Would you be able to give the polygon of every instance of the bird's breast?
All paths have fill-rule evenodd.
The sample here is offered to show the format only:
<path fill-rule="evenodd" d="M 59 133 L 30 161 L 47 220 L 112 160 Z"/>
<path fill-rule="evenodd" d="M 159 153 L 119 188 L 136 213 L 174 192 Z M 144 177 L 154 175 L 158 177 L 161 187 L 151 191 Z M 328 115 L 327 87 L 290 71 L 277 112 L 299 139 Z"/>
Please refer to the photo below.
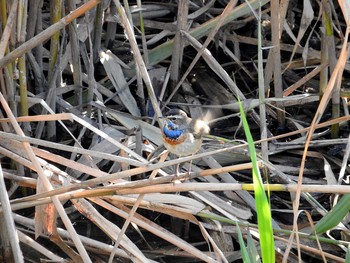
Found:
<path fill-rule="evenodd" d="M 201 145 L 202 139 L 198 139 L 194 138 L 193 134 L 187 133 L 182 133 L 178 138 L 174 139 L 170 138 L 166 136 L 163 136 L 163 139 L 164 145 L 169 151 L 170 152 L 179 156 L 187 156 L 195 153 L 199 150 Z"/>

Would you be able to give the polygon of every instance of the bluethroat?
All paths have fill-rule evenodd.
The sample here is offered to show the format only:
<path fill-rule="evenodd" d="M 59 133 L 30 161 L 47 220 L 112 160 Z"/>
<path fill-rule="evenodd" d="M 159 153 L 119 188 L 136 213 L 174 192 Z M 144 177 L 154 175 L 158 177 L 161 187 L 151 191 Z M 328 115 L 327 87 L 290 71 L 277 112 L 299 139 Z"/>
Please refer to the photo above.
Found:
<path fill-rule="evenodd" d="M 165 121 L 164 125 L 162 129 L 162 135 L 165 148 L 170 152 L 180 157 L 185 156 L 191 155 L 197 152 L 200 148 L 202 144 L 202 139 L 203 135 L 209 134 L 210 130 L 209 126 L 202 120 L 189 118 L 184 111 L 177 109 L 171 109 L 165 116 Z"/>

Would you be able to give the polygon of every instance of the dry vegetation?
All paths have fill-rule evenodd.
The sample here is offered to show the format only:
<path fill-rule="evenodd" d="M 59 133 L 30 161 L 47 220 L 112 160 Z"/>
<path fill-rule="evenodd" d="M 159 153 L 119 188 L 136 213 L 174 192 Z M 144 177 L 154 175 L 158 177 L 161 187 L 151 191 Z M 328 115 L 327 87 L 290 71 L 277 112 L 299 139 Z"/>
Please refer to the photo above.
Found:
<path fill-rule="evenodd" d="M 3 262 L 126 262 L 242 262 L 242 251 L 238 242 L 241 231 L 251 256 L 260 252 L 257 216 L 252 180 L 252 166 L 241 121 L 237 97 L 242 102 L 257 149 L 263 182 L 270 184 L 271 212 L 277 262 L 344 262 L 348 256 L 350 192 L 348 159 L 350 151 L 348 126 L 349 64 L 348 36 L 350 24 L 350 1 L 251 0 L 249 6 L 246 1 L 211 0 L 145 1 L 93 0 L 79 1 L 1 0 L 2 35 L 0 45 L 1 124 L 0 139 L 1 166 L 0 173 L 0 233 Z M 181 108 L 194 118 L 202 118 L 210 123 L 211 133 L 205 140 L 199 154 L 178 158 L 157 147 L 162 144 L 160 129 L 162 112 L 175 107 Z M 318 224 L 316 236 L 313 226 L 341 201 L 340 212 Z M 183 163 L 180 175 L 174 175 L 174 166 Z"/>

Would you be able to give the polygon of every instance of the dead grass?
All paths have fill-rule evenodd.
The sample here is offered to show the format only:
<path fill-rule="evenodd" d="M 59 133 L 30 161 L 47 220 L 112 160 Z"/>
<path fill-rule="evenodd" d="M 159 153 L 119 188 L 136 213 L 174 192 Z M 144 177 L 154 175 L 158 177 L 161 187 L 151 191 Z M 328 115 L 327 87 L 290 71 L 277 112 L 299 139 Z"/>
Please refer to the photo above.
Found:
<path fill-rule="evenodd" d="M 346 1 L 321 1 L 320 6 L 311 1 L 260 1 L 262 14 L 258 12 L 259 0 L 240 4 L 235 1 L 161 1 L 154 3 L 143 1 L 71 1 L 7 1 L 1 0 L 2 35 L 0 45 L 1 116 L 0 147 L 1 160 L 0 179 L 0 231 L 3 262 L 37 262 L 43 260 L 81 262 L 239 262 L 242 256 L 238 243 L 238 226 L 249 244 L 259 248 L 259 237 L 251 174 L 251 164 L 240 119 L 237 97 L 242 101 L 260 158 L 259 165 L 265 177 L 265 186 L 270 192 L 277 262 L 287 262 L 344 262 L 349 246 L 349 206 L 328 233 L 315 236 L 313 226 L 333 208 L 341 197 L 350 194 L 348 172 L 349 143 L 348 120 L 349 48 L 350 11 Z M 162 112 L 174 107 L 182 108 L 194 118 L 202 118 L 211 124 L 211 135 L 206 138 L 199 153 L 192 156 L 177 158 L 157 148 L 161 143 Z M 258 21 L 261 15 L 262 57 L 258 56 Z M 173 167 L 179 163 L 184 164 L 179 175 L 174 175 Z"/>

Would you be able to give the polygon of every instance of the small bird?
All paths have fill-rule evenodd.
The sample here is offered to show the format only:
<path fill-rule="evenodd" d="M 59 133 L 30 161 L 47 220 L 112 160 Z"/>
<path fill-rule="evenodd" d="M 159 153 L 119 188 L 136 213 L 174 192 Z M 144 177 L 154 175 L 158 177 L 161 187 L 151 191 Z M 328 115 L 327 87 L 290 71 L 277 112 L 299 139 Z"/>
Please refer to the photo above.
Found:
<path fill-rule="evenodd" d="M 165 121 L 164 125 L 162 129 L 162 135 L 165 148 L 170 152 L 180 157 L 185 156 L 191 155 L 195 153 L 201 148 L 203 135 L 209 134 L 210 130 L 209 126 L 205 121 L 188 117 L 184 111 L 177 109 L 171 109 L 165 116 Z"/>

